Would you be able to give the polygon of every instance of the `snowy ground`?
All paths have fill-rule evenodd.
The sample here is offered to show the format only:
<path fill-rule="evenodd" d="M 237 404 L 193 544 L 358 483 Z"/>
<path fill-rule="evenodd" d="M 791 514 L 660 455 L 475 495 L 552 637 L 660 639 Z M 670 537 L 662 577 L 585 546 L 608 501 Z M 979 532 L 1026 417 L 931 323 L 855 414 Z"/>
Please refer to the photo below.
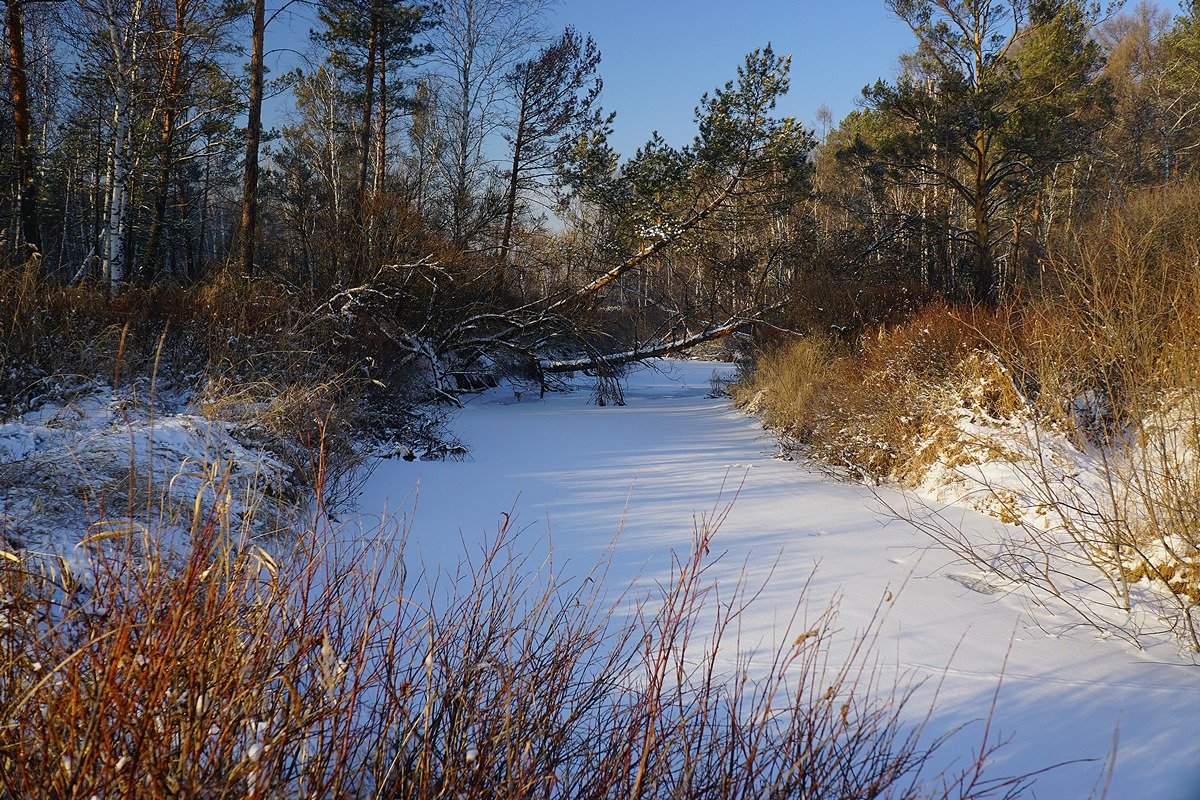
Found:
<path fill-rule="evenodd" d="M 693 513 L 709 511 L 737 493 L 735 504 L 714 545 L 725 553 L 714 574 L 729 583 L 743 572 L 767 584 L 741 629 L 742 648 L 776 640 L 815 564 L 818 570 L 810 588 L 815 604 L 841 594 L 841 625 L 850 631 L 865 626 L 887 591 L 894 592 L 877 649 L 916 679 L 927 678 L 925 699 L 944 675 L 932 728 L 936 733 L 987 715 L 1001 670 L 1005 675 L 993 726 L 1012 741 L 1000 754 L 1000 772 L 1022 772 L 1073 759 L 1104 758 L 1119 730 L 1118 758 L 1108 797 L 1153 800 L 1200 800 L 1200 668 L 1185 664 L 1168 641 L 1144 652 L 1071 624 L 1073 618 L 1030 607 L 1021 593 L 994 586 L 931 548 L 921 533 L 889 517 L 885 506 L 902 507 L 906 499 L 895 493 L 839 483 L 815 471 L 776 458 L 773 436 L 721 399 L 706 398 L 712 371 L 727 366 L 701 362 L 670 362 L 660 372 L 647 370 L 631 375 L 623 408 L 589 406 L 587 391 L 538 399 L 497 390 L 473 401 L 455 420 L 455 431 L 472 450 L 467 462 L 383 462 L 364 487 L 361 510 L 367 516 L 413 511 L 409 558 L 446 567 L 496 529 L 502 513 L 514 509 L 530 548 L 552 546 L 556 564 L 571 563 L 582 573 L 607 552 L 617 531 L 614 567 L 607 576 L 615 588 L 666 574 L 670 551 L 688 549 Z M 1084 798 L 1098 780 L 1098 764 L 1066 766 L 1037 779 L 1037 798 Z M 996 522 L 971 510 L 954 511 L 966 529 L 984 535 Z M 966 760 L 979 740 L 979 725 L 953 744 Z"/>
<path fill-rule="evenodd" d="M 109 387 L 97 385 L 81 389 L 70 402 L 52 404 L 0 424 L 0 548 L 36 553 L 52 553 L 80 566 L 86 563 L 80 541 L 83 537 L 102 539 L 133 534 L 153 528 L 166 540 L 172 529 L 187 530 L 198 498 L 204 512 L 216 505 L 226 508 L 236 521 L 246 510 L 245 497 L 263 495 L 268 499 L 256 501 L 264 521 L 269 499 L 300 496 L 291 469 L 265 446 L 263 433 L 249 425 L 205 417 L 180 398 L 158 398 L 152 403 L 129 392 L 115 392 Z M 131 493 L 139 518 L 128 519 Z"/>

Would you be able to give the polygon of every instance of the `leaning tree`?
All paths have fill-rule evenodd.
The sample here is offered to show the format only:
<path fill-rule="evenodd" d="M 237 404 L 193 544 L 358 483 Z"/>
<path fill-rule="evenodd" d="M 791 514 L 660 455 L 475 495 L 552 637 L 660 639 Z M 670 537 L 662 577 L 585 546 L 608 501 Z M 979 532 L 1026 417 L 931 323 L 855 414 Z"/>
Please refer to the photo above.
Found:
<path fill-rule="evenodd" d="M 735 252 L 751 230 L 770 238 L 798 199 L 808 196 L 812 137 L 794 118 L 775 116 L 776 103 L 789 87 L 789 58 L 776 55 L 769 46 L 749 54 L 735 79 L 702 98 L 695 112 L 697 134 L 689 146 L 673 148 L 656 135 L 624 163 L 609 143 L 606 125 L 578 138 L 563 168 L 562 182 L 569 188 L 571 202 L 604 219 L 602 241 L 592 242 L 592 251 L 604 255 L 586 271 L 565 271 L 572 279 L 544 283 L 549 289 L 532 299 L 515 300 L 503 291 L 483 291 L 487 273 L 431 263 L 384 268 L 373 280 L 337 294 L 330 309 L 361 320 L 368 312 L 399 352 L 426 364 L 435 393 L 447 397 L 499 371 L 512 370 L 545 384 L 550 376 L 579 370 L 610 374 L 623 364 L 677 352 L 716 339 L 753 324 L 787 301 L 785 266 L 780 258 L 767 258 L 703 282 L 714 297 L 697 303 L 693 286 L 687 293 L 661 275 L 682 259 L 695 261 L 715 247 Z M 653 311 L 654 326 L 613 326 L 613 314 L 633 314 L 637 309 Z"/>

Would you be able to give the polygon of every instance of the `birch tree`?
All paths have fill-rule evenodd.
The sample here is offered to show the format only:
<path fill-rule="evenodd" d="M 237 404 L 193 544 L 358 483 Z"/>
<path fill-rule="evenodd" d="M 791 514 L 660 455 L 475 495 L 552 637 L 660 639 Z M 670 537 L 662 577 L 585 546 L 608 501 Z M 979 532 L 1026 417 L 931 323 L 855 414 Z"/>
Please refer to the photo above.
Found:
<path fill-rule="evenodd" d="M 484 143 L 496 135 L 503 124 L 504 76 L 545 37 L 542 17 L 553 0 L 447 0 L 441 4 L 436 27 L 432 32 L 432 61 L 435 68 L 442 139 L 440 166 L 447 196 L 448 236 L 459 249 L 468 246 L 492 221 L 499 211 L 485 201 L 485 189 L 492 174 Z"/>
<path fill-rule="evenodd" d="M 83 20 L 98 44 L 98 67 L 109 87 L 112 102 L 111 123 L 106 159 L 105 190 L 105 206 L 98 250 L 103 278 L 113 293 L 126 281 L 129 259 L 129 215 L 131 207 L 131 191 L 130 180 L 134 156 L 135 103 L 138 99 L 140 87 L 138 68 L 147 34 L 145 24 L 146 0 L 79 0 Z"/>
<path fill-rule="evenodd" d="M 262 131 L 262 107 L 264 86 L 265 26 L 265 0 L 251 0 L 250 16 L 251 28 L 251 55 L 248 67 L 249 87 L 247 106 L 247 123 L 244 139 L 244 161 L 242 180 L 241 212 L 238 237 L 239 245 L 238 264 L 243 275 L 252 275 L 254 271 L 255 243 L 257 228 L 259 177 L 259 154 Z"/>

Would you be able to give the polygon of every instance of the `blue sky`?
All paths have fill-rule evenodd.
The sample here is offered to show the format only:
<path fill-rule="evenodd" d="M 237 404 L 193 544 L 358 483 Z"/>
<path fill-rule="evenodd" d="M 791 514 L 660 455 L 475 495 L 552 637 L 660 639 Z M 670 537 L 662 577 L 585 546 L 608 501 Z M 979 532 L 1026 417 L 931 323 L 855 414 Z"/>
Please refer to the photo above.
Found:
<path fill-rule="evenodd" d="M 771 41 L 777 53 L 793 55 L 791 92 L 778 111 L 795 116 L 811 127 L 817 107 L 826 102 L 837 120 L 852 110 L 863 86 L 881 76 L 893 76 L 898 55 L 913 45 L 910 31 L 887 11 L 883 0 L 563 0 L 552 10 L 549 25 L 558 29 L 570 25 L 594 37 L 604 56 L 599 71 L 605 83 L 604 107 L 618 114 L 613 144 L 627 156 L 656 129 L 677 146 L 688 143 L 693 136 L 692 111 L 701 95 L 734 77 L 746 53 Z M 269 65 L 276 76 L 297 62 L 290 48 L 303 49 L 313 21 L 308 10 L 294 6 L 295 12 L 282 14 L 268 30 Z M 280 124 L 290 100 L 285 96 L 268 100 L 268 124 Z"/>
<path fill-rule="evenodd" d="M 913 46 L 912 32 L 888 11 L 882 0 L 566 0 L 557 7 L 556 22 L 592 34 L 604 56 L 600 71 L 605 83 L 604 106 L 618 114 L 614 146 L 627 156 L 656 129 L 672 144 L 687 144 L 693 135 L 692 112 L 701 94 L 731 79 L 746 53 L 771 41 L 778 54 L 792 54 L 792 88 L 778 111 L 796 117 L 812 127 L 817 107 L 827 103 L 836 121 L 854 108 L 864 85 L 896 74 L 898 56 Z"/>

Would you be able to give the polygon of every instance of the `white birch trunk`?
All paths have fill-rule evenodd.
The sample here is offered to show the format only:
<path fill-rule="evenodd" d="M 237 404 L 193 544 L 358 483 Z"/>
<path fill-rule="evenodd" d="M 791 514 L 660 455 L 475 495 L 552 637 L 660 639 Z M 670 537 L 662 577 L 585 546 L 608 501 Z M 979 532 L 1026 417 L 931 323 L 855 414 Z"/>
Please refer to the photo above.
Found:
<path fill-rule="evenodd" d="M 125 278 L 126 246 L 124 220 L 128 205 L 128 171 L 130 132 L 128 101 L 119 94 L 114 109 L 114 134 L 108 157 L 107 188 L 108 202 L 102 243 L 103 273 L 111 292 L 115 292 Z"/>
<path fill-rule="evenodd" d="M 117 7 L 115 0 L 105 0 L 102 7 L 113 68 L 111 79 L 114 92 L 113 135 L 107 161 L 106 186 L 107 206 L 99 250 L 101 254 L 103 275 L 111 292 L 115 292 L 126 278 L 127 250 L 126 220 L 130 203 L 129 174 L 132 155 L 132 89 L 136 76 L 137 48 L 142 7 L 142 0 L 133 0 L 126 18 Z"/>

